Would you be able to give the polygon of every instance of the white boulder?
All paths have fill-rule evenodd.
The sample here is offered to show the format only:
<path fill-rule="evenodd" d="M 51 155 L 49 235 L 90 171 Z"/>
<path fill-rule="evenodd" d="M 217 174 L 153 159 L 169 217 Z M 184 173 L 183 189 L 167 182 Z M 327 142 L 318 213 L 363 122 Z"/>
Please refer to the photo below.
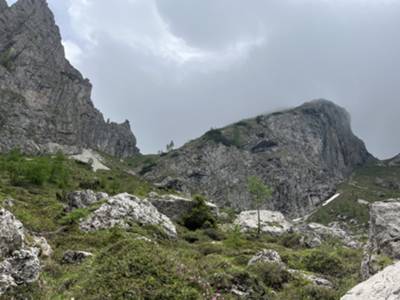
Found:
<path fill-rule="evenodd" d="M 176 237 L 177 235 L 175 226 L 169 218 L 163 214 L 161 214 L 148 200 L 142 200 L 135 196 L 124 193 L 115 196 L 108 199 L 107 202 L 94 212 L 85 220 L 80 223 L 80 229 L 83 231 L 92 231 L 111 228 L 117 226 L 124 228 L 129 228 L 131 223 L 136 223 L 142 225 L 157 225 L 162 227 L 167 235 L 171 237 Z"/>
<path fill-rule="evenodd" d="M 283 214 L 279 212 L 266 210 L 260 210 L 261 232 L 277 236 L 282 235 L 288 232 L 293 228 L 293 224 L 287 220 Z M 243 232 L 257 230 L 258 226 L 258 217 L 257 210 L 252 210 L 250 211 L 244 211 L 240 213 L 234 222 L 235 225 L 239 225 Z"/>

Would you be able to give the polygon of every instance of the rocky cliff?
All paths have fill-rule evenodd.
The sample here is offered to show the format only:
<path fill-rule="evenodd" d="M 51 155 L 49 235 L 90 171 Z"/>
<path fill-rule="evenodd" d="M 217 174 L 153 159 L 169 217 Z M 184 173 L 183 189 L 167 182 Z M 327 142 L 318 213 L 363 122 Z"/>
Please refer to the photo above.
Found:
<path fill-rule="evenodd" d="M 126 157 L 137 153 L 136 142 L 128 121 L 122 124 L 105 122 L 103 116 L 94 106 L 91 100 L 91 84 L 66 60 L 59 30 L 55 23 L 54 17 L 45 0 L 19 0 L 9 8 L 5 0 L 0 0 L 0 151 L 4 152 L 17 147 L 28 153 L 37 153 L 56 150 L 60 148 L 68 152 L 75 152 L 81 148 L 88 148 L 104 152 L 115 156 Z"/>
<path fill-rule="evenodd" d="M 247 190 L 247 180 L 249 176 L 257 176 L 274 189 L 273 200 L 264 202 L 264 208 L 278 210 L 292 216 L 304 215 L 332 195 L 338 183 L 351 174 L 355 167 L 360 166 L 373 158 L 366 149 L 364 143 L 352 133 L 349 114 L 342 108 L 326 100 L 316 100 L 290 110 L 260 116 L 231 125 L 221 129 L 213 129 L 200 138 L 185 145 L 181 148 L 161 157 L 157 164 L 146 166 L 139 171 L 148 179 L 163 187 L 180 189 L 185 192 L 204 193 L 212 200 L 222 207 L 232 207 L 240 210 L 252 208 L 250 196 Z"/>

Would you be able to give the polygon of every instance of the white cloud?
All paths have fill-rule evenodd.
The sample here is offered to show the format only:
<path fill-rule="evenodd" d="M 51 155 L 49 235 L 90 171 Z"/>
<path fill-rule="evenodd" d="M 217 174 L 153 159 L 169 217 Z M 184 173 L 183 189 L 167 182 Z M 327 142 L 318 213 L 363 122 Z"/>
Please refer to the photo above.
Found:
<path fill-rule="evenodd" d="M 79 66 L 80 65 L 83 52 L 81 48 L 75 43 L 73 41 L 67 40 L 63 40 L 62 43 L 64 47 L 66 56 L 70 63 L 75 66 Z"/>
<path fill-rule="evenodd" d="M 162 59 L 164 64 L 169 64 L 177 68 L 187 64 L 191 70 L 204 71 L 208 68 L 213 69 L 223 68 L 246 56 L 253 48 L 261 45 L 265 42 L 263 36 L 251 39 L 241 37 L 229 44 L 223 49 L 216 51 L 212 51 L 189 45 L 185 40 L 173 34 L 170 30 L 168 25 L 161 17 L 153 0 L 131 0 L 127 1 L 117 0 L 112 2 L 112 11 L 109 1 L 101 0 L 70 0 L 70 7 L 68 11 L 70 15 L 75 33 L 84 44 L 85 48 L 94 50 L 102 38 L 110 37 L 123 45 L 129 46 L 136 51 Z M 71 47 L 70 51 L 77 55 L 76 47 L 69 41 Z"/>

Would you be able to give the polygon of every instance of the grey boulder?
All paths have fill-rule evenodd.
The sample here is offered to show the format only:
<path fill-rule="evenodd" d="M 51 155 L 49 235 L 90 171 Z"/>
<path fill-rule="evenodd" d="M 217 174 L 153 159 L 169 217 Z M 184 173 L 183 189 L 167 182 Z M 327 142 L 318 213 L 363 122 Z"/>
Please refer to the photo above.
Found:
<path fill-rule="evenodd" d="M 98 193 L 93 192 L 95 191 L 89 190 L 86 190 L 82 191 L 76 191 L 72 192 L 67 195 L 68 209 L 70 211 L 74 209 L 85 208 L 103 199 L 108 199 L 108 194 L 100 192 Z"/>

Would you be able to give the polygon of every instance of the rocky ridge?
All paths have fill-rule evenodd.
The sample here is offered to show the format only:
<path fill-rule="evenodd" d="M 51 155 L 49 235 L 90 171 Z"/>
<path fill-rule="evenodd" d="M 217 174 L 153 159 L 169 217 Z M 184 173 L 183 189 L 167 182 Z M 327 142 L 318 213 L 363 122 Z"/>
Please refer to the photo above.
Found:
<path fill-rule="evenodd" d="M 162 156 L 156 164 L 145 166 L 138 170 L 146 178 L 160 187 L 173 188 L 189 193 L 203 192 L 220 207 L 231 207 L 238 210 L 245 210 L 253 208 L 247 186 L 248 176 L 258 176 L 267 184 L 273 187 L 274 192 L 272 200 L 264 203 L 262 208 L 280 211 L 291 216 L 302 216 L 316 207 L 323 201 L 333 195 L 337 184 L 346 179 L 357 166 L 361 166 L 373 158 L 366 149 L 364 143 L 352 133 L 349 114 L 342 108 L 327 100 L 316 100 L 290 110 L 259 116 L 254 119 L 245 120 L 224 128 L 211 130 L 199 139 L 190 142 L 179 149 Z"/>
<path fill-rule="evenodd" d="M 131 131 L 129 121 L 122 124 L 106 122 L 101 114 L 94 106 L 91 100 L 91 84 L 66 60 L 59 30 L 55 23 L 54 17 L 45 0 L 19 0 L 9 8 L 5 0 L 0 0 L 0 152 L 5 152 L 17 147 L 27 153 L 32 154 L 61 150 L 70 154 L 76 154 L 85 149 L 91 149 L 103 152 L 118 157 L 126 157 L 137 153 L 136 140 Z"/>

